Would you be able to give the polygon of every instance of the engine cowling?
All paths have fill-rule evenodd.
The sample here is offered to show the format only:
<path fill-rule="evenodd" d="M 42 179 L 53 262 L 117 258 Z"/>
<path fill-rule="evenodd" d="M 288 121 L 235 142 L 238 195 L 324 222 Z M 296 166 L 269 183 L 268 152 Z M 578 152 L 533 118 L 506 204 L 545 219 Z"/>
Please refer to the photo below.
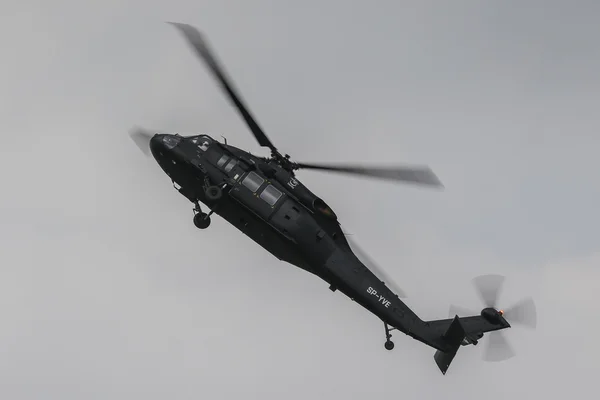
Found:
<path fill-rule="evenodd" d="M 275 175 L 276 180 L 286 187 L 292 195 L 298 199 L 304 206 L 331 219 L 337 220 L 337 216 L 331 208 L 320 198 L 313 193 L 299 181 L 284 170 L 280 170 Z"/>

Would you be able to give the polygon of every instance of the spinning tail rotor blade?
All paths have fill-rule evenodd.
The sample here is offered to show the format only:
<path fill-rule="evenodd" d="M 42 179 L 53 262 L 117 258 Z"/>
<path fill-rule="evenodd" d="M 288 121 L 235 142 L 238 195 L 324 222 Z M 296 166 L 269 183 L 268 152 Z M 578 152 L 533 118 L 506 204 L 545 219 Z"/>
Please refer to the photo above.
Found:
<path fill-rule="evenodd" d="M 168 22 L 177 28 L 184 36 L 189 44 L 209 68 L 214 76 L 220 83 L 224 91 L 228 94 L 229 98 L 236 107 L 261 146 L 268 147 L 274 152 L 278 151 L 258 124 L 242 101 L 240 96 L 227 77 L 223 67 L 221 66 L 213 52 L 201 33 L 194 27 L 187 24 L 172 22 Z"/>
<path fill-rule="evenodd" d="M 134 127 L 130 132 L 130 136 L 134 142 L 146 156 L 150 156 L 151 152 L 149 147 L 150 141 L 155 134 L 151 132 L 138 127 Z"/>
<path fill-rule="evenodd" d="M 493 308 L 496 312 L 510 324 L 520 324 L 532 328 L 536 328 L 537 318 L 535 303 L 532 298 L 528 297 L 520 301 L 511 307 L 500 312 L 496 308 L 498 298 L 503 286 L 505 278 L 500 275 L 483 275 L 473 279 L 473 284 L 479 296 L 487 308 L 482 311 L 482 316 L 489 315 L 489 308 Z M 515 356 L 516 354 L 513 348 L 504 335 L 504 331 L 494 330 L 485 334 L 485 347 L 483 355 L 483 360 L 494 362 L 507 360 Z M 452 318 L 457 315 L 460 317 L 466 317 L 476 314 L 466 309 L 451 304 L 448 317 Z"/>
<path fill-rule="evenodd" d="M 320 164 L 294 163 L 294 169 L 309 169 L 357 175 L 387 180 L 437 187 L 443 187 L 441 182 L 429 167 L 385 167 L 350 165 L 334 165 Z"/>
<path fill-rule="evenodd" d="M 502 331 L 496 331 L 488 333 L 487 343 L 484 351 L 483 358 L 485 361 L 496 362 L 503 361 L 514 357 L 516 353 L 504 335 Z"/>
<path fill-rule="evenodd" d="M 504 316 L 511 324 L 516 323 L 527 327 L 532 329 L 536 327 L 537 323 L 537 316 L 536 307 L 534 302 L 532 298 L 529 297 L 522 300 L 504 311 Z"/>
<path fill-rule="evenodd" d="M 491 307 L 495 308 L 497 303 L 498 297 L 502 288 L 504 281 L 505 277 L 498 275 L 483 275 L 473 279 L 473 283 L 478 294 L 481 299 L 486 307 Z"/>

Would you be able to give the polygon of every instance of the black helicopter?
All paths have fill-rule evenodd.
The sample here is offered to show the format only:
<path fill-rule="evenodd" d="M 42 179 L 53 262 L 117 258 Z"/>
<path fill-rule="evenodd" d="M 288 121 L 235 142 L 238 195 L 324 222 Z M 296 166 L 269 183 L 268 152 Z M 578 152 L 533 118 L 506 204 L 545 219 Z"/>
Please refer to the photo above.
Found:
<path fill-rule="evenodd" d="M 187 24 L 171 23 L 181 32 L 191 47 L 206 64 L 238 110 L 261 146 L 270 148 L 270 157 L 259 157 L 206 135 L 182 136 L 178 134 L 151 133 L 140 128 L 132 129 L 131 137 L 147 155 L 151 154 L 172 181 L 175 188 L 194 204 L 194 224 L 201 229 L 209 228 L 212 213 L 219 215 L 276 257 L 311 273 L 326 281 L 332 291 L 339 290 L 383 321 L 386 337 L 385 348 L 392 351 L 391 331 L 397 330 L 436 349 L 434 359 L 444 375 L 461 345 L 476 345 L 486 332 L 494 332 L 488 343 L 487 360 L 501 360 L 515 354 L 499 331 L 511 326 L 507 319 L 532 327 L 536 324 L 535 306 L 530 297 L 505 311 L 496 309 L 496 300 L 504 278 L 497 275 L 486 275 L 475 279 L 474 283 L 486 307 L 476 316 L 451 306 L 450 319 L 423 321 L 401 300 L 403 293 L 342 230 L 336 214 L 322 199 L 313 193 L 297 179 L 294 171 L 301 169 L 323 170 L 438 187 L 442 184 L 428 167 L 396 168 L 309 164 L 291 161 L 289 155 L 282 155 L 262 130 L 242 101 L 202 35 L 197 29 Z M 210 212 L 203 212 L 200 202 L 206 206 Z"/>

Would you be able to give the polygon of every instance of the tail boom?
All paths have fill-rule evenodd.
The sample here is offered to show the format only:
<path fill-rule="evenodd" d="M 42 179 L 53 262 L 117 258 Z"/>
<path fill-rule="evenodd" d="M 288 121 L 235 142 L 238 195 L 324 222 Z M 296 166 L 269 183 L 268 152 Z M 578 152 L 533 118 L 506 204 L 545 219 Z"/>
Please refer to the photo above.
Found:
<path fill-rule="evenodd" d="M 322 278 L 329 283 L 332 290 L 339 290 L 378 317 L 386 324 L 427 345 L 437 350 L 434 359 L 444 375 L 461 345 L 477 344 L 478 339 L 482 337 L 484 333 L 511 327 L 503 317 L 502 313 L 490 308 L 484 309 L 480 315 L 461 318 L 457 316 L 451 319 L 425 321 L 421 319 L 382 281 L 365 266 L 353 253 L 347 251 L 335 250 L 325 264 L 324 269 L 321 273 Z M 389 332 L 385 331 L 389 342 Z"/>

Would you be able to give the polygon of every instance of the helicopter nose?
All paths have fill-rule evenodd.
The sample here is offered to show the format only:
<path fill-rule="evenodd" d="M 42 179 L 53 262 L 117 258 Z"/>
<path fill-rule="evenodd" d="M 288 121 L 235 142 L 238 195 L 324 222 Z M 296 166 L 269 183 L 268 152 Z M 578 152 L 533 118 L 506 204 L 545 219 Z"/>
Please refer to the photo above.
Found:
<path fill-rule="evenodd" d="M 181 141 L 181 137 L 176 135 L 168 134 L 156 134 L 151 138 L 149 146 L 152 153 L 155 158 L 162 156 L 167 152 L 172 151 Z"/>

